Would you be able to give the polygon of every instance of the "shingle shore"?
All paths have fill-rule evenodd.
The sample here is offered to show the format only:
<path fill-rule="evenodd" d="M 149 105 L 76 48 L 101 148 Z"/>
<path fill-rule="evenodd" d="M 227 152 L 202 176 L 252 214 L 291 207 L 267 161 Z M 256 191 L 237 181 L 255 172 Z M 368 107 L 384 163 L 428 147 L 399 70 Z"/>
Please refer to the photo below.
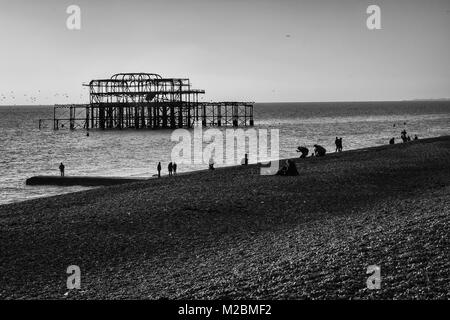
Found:
<path fill-rule="evenodd" d="M 300 177 L 261 176 L 257 165 L 234 167 L 103 188 L 0 206 L 0 299 L 17 298 L 55 298 L 59 299 L 120 298 L 197 298 L 201 299 L 238 298 L 294 299 L 303 298 L 363 298 L 449 298 L 449 278 L 450 149 L 450 137 L 440 137 L 407 143 L 327 155 L 323 158 L 296 159 Z M 366 270 L 369 265 L 381 266 L 382 288 L 376 291 L 366 289 Z M 81 269 L 81 289 L 71 291 L 65 296 L 68 265 L 78 265 Z"/>

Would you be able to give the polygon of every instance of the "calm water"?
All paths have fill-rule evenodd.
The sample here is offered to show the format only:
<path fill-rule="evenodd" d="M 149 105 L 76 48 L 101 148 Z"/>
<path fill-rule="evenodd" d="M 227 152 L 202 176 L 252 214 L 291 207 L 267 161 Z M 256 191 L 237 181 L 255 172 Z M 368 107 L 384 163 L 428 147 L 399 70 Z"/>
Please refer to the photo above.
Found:
<path fill-rule="evenodd" d="M 171 149 L 177 142 L 170 142 L 171 130 L 149 131 L 126 130 L 122 131 L 91 131 L 88 138 L 84 130 L 72 131 L 53 131 L 49 129 L 39 130 L 37 119 L 42 118 L 51 118 L 53 114 L 52 106 L 16 107 L 1 106 L 0 114 L 0 204 L 21 201 L 32 198 L 86 189 L 81 187 L 33 187 L 25 185 L 25 178 L 35 175 L 58 175 L 58 166 L 61 161 L 66 165 L 66 175 L 142 176 L 153 176 L 158 161 L 162 162 L 164 171 L 170 159 Z M 299 144 L 309 147 L 316 143 L 323 145 L 330 151 L 334 151 L 334 136 L 343 136 L 344 150 L 387 144 L 390 137 L 400 137 L 400 132 L 404 127 L 412 137 L 416 134 L 421 138 L 450 135 L 450 102 L 440 101 L 417 101 L 411 102 L 343 103 L 282 103 L 256 104 L 254 112 L 255 120 L 255 128 L 280 129 L 280 157 L 294 157 L 299 155 L 294 151 Z M 178 172 L 203 169 L 206 165 L 179 165 Z"/>

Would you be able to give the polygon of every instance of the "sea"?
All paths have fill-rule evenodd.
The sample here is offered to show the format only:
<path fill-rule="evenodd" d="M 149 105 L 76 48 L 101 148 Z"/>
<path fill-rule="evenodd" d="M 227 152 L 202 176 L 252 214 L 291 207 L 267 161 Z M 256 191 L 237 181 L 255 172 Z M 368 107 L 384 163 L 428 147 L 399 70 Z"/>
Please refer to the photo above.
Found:
<path fill-rule="evenodd" d="M 59 175 L 59 163 L 64 162 L 66 175 L 91 176 L 152 177 L 156 172 L 157 162 L 162 162 L 163 174 L 167 174 L 167 165 L 171 160 L 172 150 L 180 141 L 172 141 L 173 130 L 90 130 L 88 137 L 84 129 L 55 131 L 49 126 L 39 129 L 39 119 L 48 119 L 53 117 L 53 106 L 0 106 L 0 205 L 88 189 L 87 187 L 29 186 L 24 183 L 28 177 L 39 175 Z M 363 148 L 388 144 L 392 137 L 396 137 L 396 143 L 400 143 L 400 132 L 405 129 L 411 137 L 417 135 L 419 139 L 446 135 L 450 135 L 450 101 L 433 100 L 428 101 L 372 102 L 282 103 L 256 103 L 254 107 L 254 130 L 260 132 L 277 130 L 279 143 L 278 154 L 280 158 L 298 157 L 297 146 L 305 146 L 312 150 L 314 144 L 321 144 L 331 153 L 335 150 L 335 137 L 342 137 L 344 150 Z M 207 163 L 192 163 L 178 163 L 178 173 L 207 169 Z M 204 141 L 202 147 L 206 147 L 209 143 Z M 224 137 L 226 128 L 221 127 Z M 230 165 L 217 163 L 216 166 Z M 193 128 L 187 131 L 193 134 Z"/>

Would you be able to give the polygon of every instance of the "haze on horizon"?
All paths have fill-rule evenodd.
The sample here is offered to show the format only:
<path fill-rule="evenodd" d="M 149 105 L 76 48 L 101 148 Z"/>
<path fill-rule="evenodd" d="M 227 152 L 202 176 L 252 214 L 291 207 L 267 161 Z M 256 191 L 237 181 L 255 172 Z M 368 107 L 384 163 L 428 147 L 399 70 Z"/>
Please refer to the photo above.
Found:
<path fill-rule="evenodd" d="M 375 101 L 450 98 L 450 0 L 340 0 L 271 1 L 265 0 L 194 0 L 190 1 L 160 0 L 70 0 L 14 1 L 0 0 L 0 36 L 2 43 L 0 54 L 0 105 L 23 104 L 88 103 L 88 89 L 81 85 L 95 78 L 109 78 L 112 74 L 122 72 L 141 72 L 158 73 L 166 77 L 189 77 L 195 88 L 206 89 L 205 100 L 245 100 L 261 102 L 290 101 Z M 74 4 L 81 8 L 81 30 L 75 31 L 66 29 L 67 7 Z M 374 4 L 381 7 L 381 30 L 370 30 L 366 27 L 367 7 Z"/>

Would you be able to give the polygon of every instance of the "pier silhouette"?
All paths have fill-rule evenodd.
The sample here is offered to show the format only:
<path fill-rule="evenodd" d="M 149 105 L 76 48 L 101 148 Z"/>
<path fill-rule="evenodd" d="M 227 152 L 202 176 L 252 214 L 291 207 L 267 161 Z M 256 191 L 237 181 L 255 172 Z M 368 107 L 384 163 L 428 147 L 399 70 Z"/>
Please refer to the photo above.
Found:
<path fill-rule="evenodd" d="M 53 121 L 53 130 L 66 129 L 73 130 L 79 128 L 88 130 L 93 129 L 165 129 L 190 128 L 196 125 L 207 126 L 253 126 L 253 102 L 199 102 L 199 96 L 206 92 L 201 89 L 193 89 L 188 78 L 164 78 L 158 74 L 146 73 L 118 73 L 107 79 L 96 79 L 85 85 L 89 87 L 90 93 L 90 99 L 89 104 L 67 104 L 54 106 L 53 119 L 39 119 L 39 128 L 45 128 L 48 121 Z"/>

